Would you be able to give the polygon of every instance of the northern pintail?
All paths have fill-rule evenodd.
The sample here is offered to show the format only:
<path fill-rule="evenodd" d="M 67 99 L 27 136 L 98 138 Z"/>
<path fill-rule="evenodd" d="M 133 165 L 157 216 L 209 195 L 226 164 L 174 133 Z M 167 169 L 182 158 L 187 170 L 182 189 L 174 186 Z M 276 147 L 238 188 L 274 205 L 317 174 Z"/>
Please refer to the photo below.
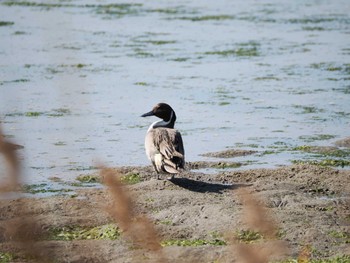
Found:
<path fill-rule="evenodd" d="M 151 111 L 142 115 L 141 117 L 156 116 L 162 119 L 151 124 L 147 132 L 145 139 L 145 148 L 147 157 L 152 163 L 157 175 L 157 179 L 159 179 L 159 173 L 166 173 L 171 174 L 170 180 L 174 175 L 180 172 L 185 167 L 185 156 L 183 143 L 181 133 L 174 128 L 176 117 L 175 111 L 166 103 L 157 103 Z"/>

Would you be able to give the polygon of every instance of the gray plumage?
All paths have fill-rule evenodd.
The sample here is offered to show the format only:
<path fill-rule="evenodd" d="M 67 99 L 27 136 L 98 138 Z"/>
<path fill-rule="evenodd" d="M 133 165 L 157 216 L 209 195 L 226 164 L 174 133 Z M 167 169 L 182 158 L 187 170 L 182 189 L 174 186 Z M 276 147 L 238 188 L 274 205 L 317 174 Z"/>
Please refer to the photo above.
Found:
<path fill-rule="evenodd" d="M 153 108 L 153 110 L 143 115 L 143 117 L 155 115 L 163 119 L 159 121 L 152 123 L 147 132 L 145 142 L 146 155 L 152 163 L 157 174 L 162 173 L 167 173 L 173 175 L 178 173 L 185 167 L 185 153 L 181 134 L 174 127 L 176 116 L 172 108 L 168 104 L 160 103 Z"/>

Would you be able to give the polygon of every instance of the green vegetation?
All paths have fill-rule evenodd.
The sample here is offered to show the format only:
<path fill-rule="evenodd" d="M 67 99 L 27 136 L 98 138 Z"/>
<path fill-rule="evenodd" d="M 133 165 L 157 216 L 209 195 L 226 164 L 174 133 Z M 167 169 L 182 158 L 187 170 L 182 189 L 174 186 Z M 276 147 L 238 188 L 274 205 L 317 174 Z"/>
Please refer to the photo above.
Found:
<path fill-rule="evenodd" d="M 99 175 L 83 174 L 82 174 L 77 177 L 76 176 L 76 180 L 80 181 L 82 183 L 100 183 L 101 181 L 101 179 Z"/>
<path fill-rule="evenodd" d="M 5 263 L 12 262 L 14 259 L 15 258 L 13 254 L 6 252 L 1 252 L 0 250 L 0 263 Z"/>
<path fill-rule="evenodd" d="M 136 84 L 134 85 L 144 86 L 148 86 L 149 84 L 145 82 L 137 82 L 133 84 Z"/>
<path fill-rule="evenodd" d="M 168 246 L 188 246 L 192 247 L 208 245 L 215 246 L 222 246 L 226 245 L 226 242 L 222 240 L 218 239 L 211 240 L 199 239 L 190 240 L 188 239 L 176 239 L 172 240 L 161 241 L 161 246 L 165 247 Z"/>
<path fill-rule="evenodd" d="M 327 259 L 310 259 L 306 262 L 311 263 L 349 263 L 350 261 L 350 255 L 345 255 L 341 256 L 338 256 L 333 258 Z M 296 263 L 300 262 L 296 259 L 286 259 L 288 260 L 279 261 L 275 261 L 272 263 Z"/>
<path fill-rule="evenodd" d="M 303 136 L 299 136 L 299 139 L 304 141 L 307 142 L 320 141 L 324 140 L 328 140 L 332 139 L 336 137 L 335 135 L 323 134 L 319 134 L 317 135 L 313 135 L 311 136 L 307 135 Z"/>
<path fill-rule="evenodd" d="M 55 228 L 50 230 L 49 237 L 50 240 L 61 240 L 65 241 L 78 240 L 105 240 L 107 239 L 112 240 L 116 240 L 121 234 L 119 228 L 112 224 L 108 224 L 100 226 L 92 227 L 88 227 L 84 228 L 80 227 L 71 227 Z"/>
<path fill-rule="evenodd" d="M 234 16 L 230 15 L 207 15 L 205 16 L 187 17 L 179 17 L 176 19 L 185 20 L 189 20 L 194 22 L 203 21 L 216 20 L 214 21 L 227 20 L 231 20 L 235 18 Z"/>
<path fill-rule="evenodd" d="M 37 111 L 20 112 L 8 113 L 4 116 L 13 117 L 21 116 L 28 117 L 38 117 L 42 116 L 51 117 L 60 117 L 68 115 L 71 113 L 69 109 L 61 108 L 57 109 L 52 109 L 52 110 L 47 112 Z M 30 80 L 20 79 L 22 80 L 17 80 L 13 82 L 25 82 Z"/>
<path fill-rule="evenodd" d="M 288 21 L 291 23 L 305 24 L 314 23 L 314 24 L 327 22 L 331 22 L 336 20 L 336 18 L 318 17 L 313 17 L 311 18 L 303 18 L 289 19 Z"/>
<path fill-rule="evenodd" d="M 301 28 L 306 31 L 324 31 L 325 29 L 324 27 L 312 26 L 314 27 L 309 26 L 305 26 Z"/>
<path fill-rule="evenodd" d="M 71 7 L 75 7 L 86 8 L 84 7 L 91 8 L 107 8 L 105 9 L 111 8 L 122 9 L 129 8 L 133 6 L 142 6 L 142 4 L 136 4 L 138 3 L 132 4 L 119 4 L 115 3 L 109 4 L 83 4 L 80 5 L 78 4 L 49 3 L 38 2 L 28 1 L 6 1 L 1 4 L 8 6 L 20 6 L 35 7 L 52 8 Z"/>
<path fill-rule="evenodd" d="M 96 8 L 95 9 L 97 14 L 106 15 L 117 17 L 121 17 L 127 15 L 134 15 L 139 13 L 139 9 L 138 9 L 134 7 L 138 7 L 142 6 L 142 4 L 136 3 L 122 3 L 118 4 L 114 3 L 113 4 L 95 5 L 86 5 L 84 6 Z"/>
<path fill-rule="evenodd" d="M 139 3 L 121 3 L 99 4 L 82 4 L 64 3 L 58 2 L 60 3 L 49 3 L 29 1 L 6 1 L 1 4 L 8 6 L 13 6 L 34 7 L 43 9 L 60 8 L 89 8 L 94 10 L 98 14 L 105 15 L 121 17 L 120 16 L 135 14 L 139 13 L 139 7 L 143 5 Z"/>
<path fill-rule="evenodd" d="M 141 179 L 139 174 L 137 173 L 130 173 L 128 174 L 127 174 L 123 176 L 121 176 L 121 181 L 126 184 L 135 184 L 141 182 Z"/>
<path fill-rule="evenodd" d="M 314 69 L 318 69 L 325 70 L 331 72 L 341 72 L 345 74 L 350 74 L 350 66 L 349 64 L 337 65 L 333 64 L 335 63 L 329 63 L 323 62 L 321 63 L 314 63 L 310 64 L 310 67 Z"/>
<path fill-rule="evenodd" d="M 133 51 L 135 51 L 134 54 L 128 56 L 134 56 L 144 58 L 154 57 L 154 54 L 151 53 L 143 50 L 139 48 L 138 48 Z"/>
<path fill-rule="evenodd" d="M 171 225 L 174 223 L 170 220 L 162 220 L 158 222 L 160 223 L 159 224 L 167 225 Z"/>
<path fill-rule="evenodd" d="M 203 53 L 206 55 L 217 55 L 225 57 L 230 56 L 246 57 L 259 56 L 259 52 L 257 48 L 255 47 L 247 48 L 239 47 L 241 48 L 225 50 L 217 51 L 210 51 Z"/>
<path fill-rule="evenodd" d="M 314 113 L 325 112 L 323 111 L 325 110 L 314 107 L 310 106 L 294 105 L 294 108 L 298 109 L 302 109 L 303 111 L 302 110 L 301 114 L 307 114 Z"/>
<path fill-rule="evenodd" d="M 62 141 L 59 141 L 53 144 L 56 146 L 65 146 L 66 144 L 66 143 Z"/>
<path fill-rule="evenodd" d="M 62 7 L 75 6 L 73 5 L 64 4 L 52 3 L 41 3 L 25 1 L 7 1 L 1 4 L 8 6 L 19 6 L 36 7 L 42 7 L 49 8 L 58 7 Z"/>
<path fill-rule="evenodd" d="M 297 151 L 301 151 L 309 153 L 312 153 L 324 156 L 341 157 L 349 157 L 350 155 L 350 150 L 347 150 L 339 149 L 335 147 L 327 147 L 315 146 L 304 145 L 293 148 L 292 150 Z"/>
<path fill-rule="evenodd" d="M 334 230 L 329 232 L 329 235 L 334 238 L 339 239 L 340 243 L 343 243 L 350 244 L 350 233 L 346 232 L 334 231 Z"/>
<path fill-rule="evenodd" d="M 253 243 L 257 241 L 262 239 L 263 237 L 260 233 L 250 230 L 242 230 L 236 233 L 236 239 L 243 243 Z"/>
<path fill-rule="evenodd" d="M 180 10 L 176 8 L 167 8 L 165 9 L 159 8 L 155 9 L 150 9 L 146 11 L 149 12 L 157 13 L 172 14 L 177 14 L 181 12 L 185 12 L 182 10 Z"/>
<path fill-rule="evenodd" d="M 91 170 L 95 170 L 98 168 L 95 166 L 86 166 L 88 167 L 80 166 L 76 166 L 78 167 L 70 168 L 68 169 L 71 171 L 86 171 Z"/>
<path fill-rule="evenodd" d="M 307 161 L 301 160 L 292 160 L 292 163 L 297 164 L 308 164 L 320 166 L 328 166 L 341 167 L 350 166 L 350 161 L 348 160 L 329 159 L 324 159 L 326 160 L 305 160 Z"/>
<path fill-rule="evenodd" d="M 168 41 L 164 40 L 149 40 L 144 42 L 145 43 L 147 43 L 155 45 L 160 45 L 173 44 L 177 42 L 175 41 L 171 41 L 173 40 Z"/>
<path fill-rule="evenodd" d="M 269 76 L 259 77 L 254 78 L 255 81 L 266 81 L 271 80 L 280 81 L 281 79 L 272 75 L 267 75 Z"/>
<path fill-rule="evenodd" d="M 237 168 L 242 166 L 242 164 L 237 162 L 219 162 L 214 164 L 210 167 L 215 168 L 223 169 L 230 168 Z"/>
<path fill-rule="evenodd" d="M 22 187 L 22 191 L 26 193 L 34 194 L 43 193 L 59 193 L 70 192 L 73 190 L 69 189 L 50 189 L 48 185 L 45 183 L 41 183 L 43 184 L 39 184 L 23 185 Z"/>
<path fill-rule="evenodd" d="M 40 116 L 44 114 L 43 112 L 26 112 L 25 115 L 27 117 L 36 117 Z"/>
<path fill-rule="evenodd" d="M 231 104 L 230 102 L 222 101 L 221 103 L 220 101 L 218 105 L 221 106 L 225 106 Z"/>
<path fill-rule="evenodd" d="M 185 62 L 189 60 L 191 58 L 185 57 L 181 57 L 177 58 L 171 60 L 173 61 L 178 62 Z"/>
<path fill-rule="evenodd" d="M 70 110 L 68 109 L 63 108 L 57 108 L 59 109 L 54 109 L 50 112 L 44 114 L 47 116 L 52 117 L 60 117 L 65 116 L 71 114 Z"/>
<path fill-rule="evenodd" d="M 0 26 L 7 26 L 14 25 L 14 22 L 4 21 L 0 21 Z"/>

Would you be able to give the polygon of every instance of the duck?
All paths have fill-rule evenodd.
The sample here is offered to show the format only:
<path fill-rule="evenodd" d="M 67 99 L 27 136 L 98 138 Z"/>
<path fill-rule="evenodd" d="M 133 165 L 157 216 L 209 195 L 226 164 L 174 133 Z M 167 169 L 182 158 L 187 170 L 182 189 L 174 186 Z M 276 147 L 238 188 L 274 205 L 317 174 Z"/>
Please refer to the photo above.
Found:
<path fill-rule="evenodd" d="M 145 138 L 145 149 L 148 159 L 150 160 L 157 175 L 157 179 L 160 179 L 160 174 L 167 174 L 171 176 L 167 178 L 172 180 L 175 174 L 179 173 L 185 169 L 185 154 L 183 142 L 181 134 L 178 130 L 174 129 L 176 118 L 176 114 L 172 107 L 166 103 L 157 103 L 152 109 L 152 110 L 140 116 L 142 117 L 155 116 L 161 119 L 161 120 L 153 122 L 148 129 Z"/>

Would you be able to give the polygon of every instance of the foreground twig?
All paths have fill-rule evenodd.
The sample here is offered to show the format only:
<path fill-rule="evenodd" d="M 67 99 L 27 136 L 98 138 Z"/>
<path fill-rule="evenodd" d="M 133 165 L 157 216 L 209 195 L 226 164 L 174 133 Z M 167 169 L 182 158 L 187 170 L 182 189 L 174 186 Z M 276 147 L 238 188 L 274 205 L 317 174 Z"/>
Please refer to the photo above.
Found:
<path fill-rule="evenodd" d="M 245 189 L 240 189 L 238 192 L 238 196 L 243 204 L 243 210 L 242 221 L 250 228 L 262 234 L 262 236 L 267 240 L 263 243 L 251 244 L 240 243 L 235 237 L 233 240 L 233 250 L 237 258 L 239 263 L 265 263 L 269 262 L 273 259 L 282 257 L 286 254 L 287 248 L 284 242 L 276 239 L 276 237 L 278 230 L 278 226 L 275 220 L 270 215 L 266 208 L 254 194 Z"/>
<path fill-rule="evenodd" d="M 131 197 L 124 187 L 120 179 L 120 174 L 112 169 L 104 168 L 101 171 L 101 175 L 104 179 L 104 182 L 108 187 L 113 199 L 113 205 L 109 210 L 110 214 L 114 218 L 126 237 L 136 245 L 142 248 L 153 252 L 156 256 L 155 262 L 166 262 L 162 250 L 156 231 L 153 224 L 146 216 L 137 214 L 135 211 L 134 205 Z"/>

